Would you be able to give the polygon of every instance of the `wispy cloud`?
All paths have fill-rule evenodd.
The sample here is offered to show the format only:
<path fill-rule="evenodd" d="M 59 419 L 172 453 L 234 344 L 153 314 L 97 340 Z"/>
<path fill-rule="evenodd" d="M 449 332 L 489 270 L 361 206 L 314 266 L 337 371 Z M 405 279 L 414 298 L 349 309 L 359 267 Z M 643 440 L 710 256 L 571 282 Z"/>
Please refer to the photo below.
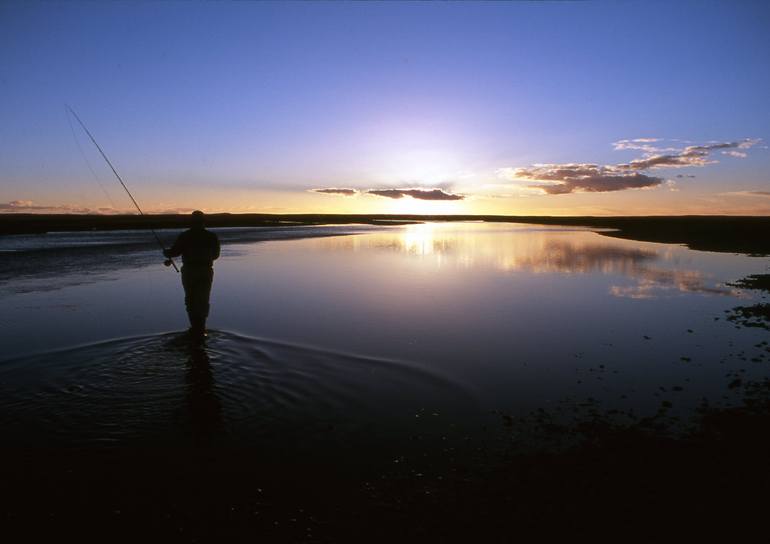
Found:
<path fill-rule="evenodd" d="M 657 168 L 678 168 L 694 166 L 699 167 L 718 162 L 710 156 L 712 152 L 719 150 L 724 154 L 738 158 L 744 158 L 748 155 L 743 151 L 736 151 L 740 149 L 748 149 L 760 143 L 760 139 L 747 139 L 738 141 L 724 142 L 711 142 L 700 145 L 690 145 L 683 148 L 669 147 L 660 147 L 657 143 L 663 140 L 658 139 L 656 145 L 646 144 L 635 144 L 636 140 L 622 140 L 613 144 L 616 150 L 634 149 L 644 151 L 644 157 L 625 164 L 617 165 L 618 168 L 633 170 L 643 170 Z"/>
<path fill-rule="evenodd" d="M 146 213 L 155 214 L 163 214 L 168 215 L 183 214 L 187 214 L 192 212 L 196 209 L 192 208 L 178 207 L 176 208 L 153 209 Z M 118 212 L 114 209 L 111 213 L 126 213 L 124 212 Z M 100 208 L 101 211 L 105 208 Z"/>
<path fill-rule="evenodd" d="M 60 205 L 39 205 L 30 200 L 14 200 L 7 202 L 0 202 L 0 213 L 18 213 L 41 214 L 86 214 L 109 215 L 119 215 L 134 214 L 137 212 L 132 209 L 120 209 L 109 207 L 100 207 L 94 208 L 64 204 Z M 186 214 L 192 212 L 194 208 L 167 208 L 145 209 L 143 211 L 149 214 L 165 214 L 169 215 L 178 214 Z"/>
<path fill-rule="evenodd" d="M 29 200 L 15 200 L 5 203 L 0 203 L 0 209 L 10 209 L 25 208 L 29 208 L 33 207 L 33 201 Z"/>
<path fill-rule="evenodd" d="M 659 138 L 638 138 L 636 139 L 626 139 L 617 141 L 612 144 L 615 150 L 640 150 L 649 153 L 658 153 L 664 150 L 668 150 L 672 151 L 676 148 L 662 148 L 658 145 L 652 145 L 662 140 Z"/>
<path fill-rule="evenodd" d="M 718 196 L 728 196 L 751 197 L 763 197 L 767 198 L 770 197 L 770 191 L 764 191 L 758 190 L 756 191 L 739 191 L 718 193 Z"/>
<path fill-rule="evenodd" d="M 614 150 L 623 151 L 641 151 L 643 156 L 627 163 L 604 165 L 589 163 L 539 164 L 524 168 L 501 168 L 496 171 L 498 177 L 512 181 L 524 181 L 533 182 L 529 187 L 538 189 L 544 193 L 552 195 L 579 192 L 605 192 L 656 187 L 664 183 L 665 178 L 646 173 L 646 171 L 667 168 L 701 167 L 718 162 L 712 155 L 716 151 L 737 158 L 743 158 L 747 156 L 746 150 L 760 143 L 760 139 L 747 139 L 725 142 L 712 142 L 681 147 L 682 141 L 651 138 L 623 139 L 613 143 Z M 678 174 L 678 178 L 695 176 Z"/>
<path fill-rule="evenodd" d="M 36 205 L 32 200 L 15 200 L 7 202 L 0 202 L 0 213 L 98 213 L 97 210 L 85 207 L 81 207 L 66 205 Z"/>
<path fill-rule="evenodd" d="M 319 188 L 317 189 L 312 189 L 312 192 L 320 193 L 325 194 L 335 194 L 349 196 L 355 195 L 357 192 L 357 190 L 348 188 Z"/>

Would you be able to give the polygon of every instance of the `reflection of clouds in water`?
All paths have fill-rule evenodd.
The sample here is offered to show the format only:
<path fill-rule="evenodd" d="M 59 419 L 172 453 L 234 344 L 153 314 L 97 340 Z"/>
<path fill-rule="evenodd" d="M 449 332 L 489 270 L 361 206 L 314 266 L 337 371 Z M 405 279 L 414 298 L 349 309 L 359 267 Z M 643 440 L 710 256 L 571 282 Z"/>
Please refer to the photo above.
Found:
<path fill-rule="evenodd" d="M 670 247 L 660 252 L 651 249 L 633 248 L 605 245 L 593 245 L 574 243 L 562 240 L 548 242 L 542 255 L 528 261 L 524 260 L 517 263 L 517 268 L 539 273 L 557 272 L 570 274 L 575 273 L 581 274 L 597 272 L 607 275 L 623 275 L 638 281 L 636 286 L 612 286 L 609 291 L 611 295 L 638 299 L 649 298 L 672 292 L 698 293 L 712 295 L 735 295 L 734 290 L 714 285 L 707 285 L 707 279 L 702 272 L 695 270 L 682 270 L 654 267 L 647 264 L 657 261 L 671 261 L 673 257 Z"/>
<path fill-rule="evenodd" d="M 701 272 L 692 270 L 671 270 L 646 268 L 642 267 L 629 275 L 638 281 L 637 285 L 624 287 L 618 286 L 612 286 L 609 293 L 615 296 L 638 299 L 653 298 L 672 291 L 690 293 L 697 293 L 711 295 L 727 295 L 736 296 L 737 294 L 734 290 L 723 287 L 706 285 L 704 276 Z"/>
<path fill-rule="evenodd" d="M 629 241 L 598 239 L 597 233 L 581 231 L 567 231 L 557 228 L 521 227 L 512 225 L 506 229 L 486 224 L 482 225 L 428 223 L 409 226 L 398 231 L 328 241 L 331 247 L 350 251 L 371 250 L 395 252 L 423 258 L 430 258 L 437 267 L 452 266 L 465 268 L 484 267 L 505 271 L 522 271 L 537 274 L 595 274 L 624 276 L 637 281 L 635 286 L 610 286 L 610 295 L 640 299 L 676 293 L 698 293 L 710 295 L 735 295 L 734 290 L 717 285 L 700 271 L 654 266 L 665 263 L 676 268 L 683 253 L 689 250 L 668 245 L 635 245 Z"/>
<path fill-rule="evenodd" d="M 536 273 L 587 274 L 595 271 L 605 275 L 622 275 L 636 280 L 638 285 L 628 286 L 610 286 L 610 293 L 614 296 L 626 297 L 638 299 L 654 297 L 675 292 L 696 293 L 712 295 L 734 295 L 734 290 L 714 285 L 708 285 L 707 278 L 702 272 L 695 270 L 680 270 L 649 266 L 656 261 L 672 261 L 673 257 L 670 247 L 660 252 L 651 249 L 633 248 L 599 244 L 586 244 L 576 243 L 566 240 L 554 240 L 546 243 L 541 254 L 515 260 L 513 264 L 507 263 L 506 269 L 525 270 Z"/>
<path fill-rule="evenodd" d="M 564 239 L 546 241 L 541 252 L 533 255 L 515 256 L 512 261 L 505 262 L 501 268 L 508 270 L 515 270 L 522 269 L 536 273 L 547 273 L 556 272 L 570 274 L 574 273 L 581 274 L 593 272 L 600 272 L 604 274 L 617 274 L 630 275 L 632 271 L 638 267 L 641 262 L 658 259 L 658 255 L 654 251 L 637 248 L 628 248 L 601 244 L 577 243 Z"/>

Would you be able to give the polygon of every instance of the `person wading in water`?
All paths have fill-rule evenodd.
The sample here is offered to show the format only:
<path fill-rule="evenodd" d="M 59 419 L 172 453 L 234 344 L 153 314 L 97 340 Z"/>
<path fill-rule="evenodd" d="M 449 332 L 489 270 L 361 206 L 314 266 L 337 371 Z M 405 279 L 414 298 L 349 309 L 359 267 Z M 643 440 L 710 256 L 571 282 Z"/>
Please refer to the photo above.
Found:
<path fill-rule="evenodd" d="M 191 218 L 191 228 L 180 234 L 171 248 L 163 251 L 167 259 L 181 255 L 183 264 L 181 271 L 183 285 L 185 293 L 185 304 L 190 323 L 190 333 L 196 337 L 204 338 L 206 330 L 205 326 L 209 311 L 209 300 L 213 277 L 213 261 L 220 256 L 220 245 L 217 235 L 205 229 L 204 222 L 204 215 L 202 211 L 193 211 Z"/>

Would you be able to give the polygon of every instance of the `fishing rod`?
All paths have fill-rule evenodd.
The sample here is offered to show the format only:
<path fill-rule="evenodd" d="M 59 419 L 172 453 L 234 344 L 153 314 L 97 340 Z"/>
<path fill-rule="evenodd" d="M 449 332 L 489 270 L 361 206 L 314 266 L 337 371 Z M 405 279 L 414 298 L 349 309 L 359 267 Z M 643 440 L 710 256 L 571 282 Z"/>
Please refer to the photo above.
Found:
<path fill-rule="evenodd" d="M 83 122 L 74 110 L 70 106 L 65 104 L 68 111 L 72 114 L 89 137 L 109 166 L 123 188 L 126 192 L 141 216 L 145 215 L 124 182 L 107 156 Z M 154 229 L 150 228 L 151 231 L 156 241 L 163 251 L 165 251 L 165 247 Z M 167 262 L 171 262 L 170 263 L 178 274 L 179 270 L 173 258 L 169 258 Z"/>

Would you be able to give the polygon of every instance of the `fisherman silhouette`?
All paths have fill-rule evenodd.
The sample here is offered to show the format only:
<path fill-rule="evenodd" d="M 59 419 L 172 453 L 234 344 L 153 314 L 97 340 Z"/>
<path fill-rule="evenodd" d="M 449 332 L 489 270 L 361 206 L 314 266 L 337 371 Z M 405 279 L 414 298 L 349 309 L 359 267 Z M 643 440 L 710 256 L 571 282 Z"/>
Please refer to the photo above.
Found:
<path fill-rule="evenodd" d="M 197 338 L 205 338 L 206 331 L 205 326 L 209 311 L 209 300 L 213 277 L 213 261 L 220 256 L 220 245 L 216 234 L 205 229 L 204 212 L 195 210 L 191 215 L 191 228 L 179 235 L 172 247 L 163 252 L 167 259 L 181 255 L 183 264 L 181 271 L 182 281 L 185 293 L 185 303 L 190 325 L 190 334 Z"/>

